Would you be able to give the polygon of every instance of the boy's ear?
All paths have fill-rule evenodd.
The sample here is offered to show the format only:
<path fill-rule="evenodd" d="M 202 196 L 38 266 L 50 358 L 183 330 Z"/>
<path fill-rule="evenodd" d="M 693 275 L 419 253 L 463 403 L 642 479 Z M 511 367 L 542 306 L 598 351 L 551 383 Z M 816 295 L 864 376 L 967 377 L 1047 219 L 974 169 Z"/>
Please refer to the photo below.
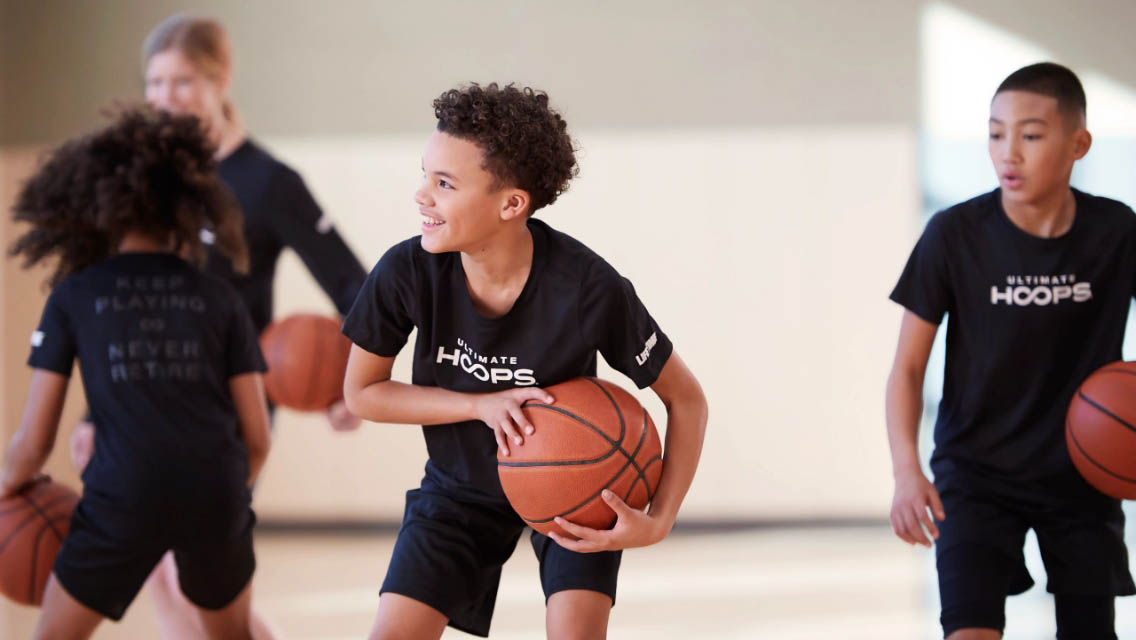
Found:
<path fill-rule="evenodd" d="M 521 189 L 512 188 L 505 191 L 504 195 L 503 206 L 500 215 L 501 219 L 505 221 L 527 216 L 528 211 L 531 203 L 531 199 L 528 193 Z"/>
<path fill-rule="evenodd" d="M 1074 154 L 1076 160 L 1080 160 L 1086 155 L 1090 148 L 1092 143 L 1092 137 L 1087 129 L 1081 128 L 1075 133 L 1074 142 Z"/>

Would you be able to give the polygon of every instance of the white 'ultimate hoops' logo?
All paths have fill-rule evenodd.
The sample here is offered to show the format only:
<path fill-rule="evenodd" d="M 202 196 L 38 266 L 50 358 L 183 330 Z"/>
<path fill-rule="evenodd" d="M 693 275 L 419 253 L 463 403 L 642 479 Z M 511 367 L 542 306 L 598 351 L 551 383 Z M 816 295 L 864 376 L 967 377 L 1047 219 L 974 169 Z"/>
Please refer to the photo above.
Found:
<path fill-rule="evenodd" d="M 991 304 L 996 306 L 1002 304 L 1013 306 L 1044 306 L 1057 305 L 1065 302 L 1082 303 L 1092 299 L 1091 282 L 1078 282 L 1074 274 L 1063 274 L 1061 275 L 1029 276 L 1012 275 L 1006 277 L 1007 285 L 1003 287 L 991 286 Z"/>
<path fill-rule="evenodd" d="M 457 342 L 458 347 L 451 352 L 440 346 L 435 364 L 448 363 L 461 369 L 481 381 L 495 384 L 512 381 L 515 386 L 532 386 L 537 384 L 533 370 L 528 368 L 515 368 L 499 365 L 517 365 L 516 356 L 488 356 L 476 353 L 463 339 L 459 338 Z"/>

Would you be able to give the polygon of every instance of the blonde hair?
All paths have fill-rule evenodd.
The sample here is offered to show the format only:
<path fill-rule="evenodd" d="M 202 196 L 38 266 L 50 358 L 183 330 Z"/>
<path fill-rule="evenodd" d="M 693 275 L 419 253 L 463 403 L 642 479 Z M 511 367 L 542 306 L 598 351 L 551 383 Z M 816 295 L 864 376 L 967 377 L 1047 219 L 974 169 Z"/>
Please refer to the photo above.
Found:
<path fill-rule="evenodd" d="M 231 74 L 233 63 L 232 49 L 228 36 L 221 24 L 216 20 L 179 13 L 164 20 L 149 33 L 142 46 L 142 60 L 143 74 L 152 56 L 170 50 L 177 50 L 212 80 L 217 81 Z M 237 122 L 237 113 L 227 98 L 223 104 L 223 115 L 231 122 Z"/>

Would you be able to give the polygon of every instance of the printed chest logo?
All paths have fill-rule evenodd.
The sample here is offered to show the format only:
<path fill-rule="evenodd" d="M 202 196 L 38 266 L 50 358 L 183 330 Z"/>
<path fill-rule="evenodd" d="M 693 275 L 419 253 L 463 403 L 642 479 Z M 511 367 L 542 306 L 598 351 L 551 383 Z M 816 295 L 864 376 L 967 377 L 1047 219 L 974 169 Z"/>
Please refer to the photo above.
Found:
<path fill-rule="evenodd" d="M 463 339 L 459 338 L 456 347 L 452 352 L 448 352 L 445 347 L 439 346 L 436 361 L 438 365 L 448 364 L 458 368 L 482 382 L 489 382 L 496 384 L 512 382 L 516 386 L 533 386 L 537 384 L 533 370 L 529 368 L 516 368 L 517 356 L 489 356 L 477 353 Z"/>
<path fill-rule="evenodd" d="M 1063 274 L 1059 275 L 1011 275 L 1006 277 L 1006 286 L 991 286 L 990 300 L 992 305 L 1024 306 L 1053 306 L 1062 304 L 1087 302 L 1092 299 L 1091 282 L 1077 280 L 1075 274 Z"/>

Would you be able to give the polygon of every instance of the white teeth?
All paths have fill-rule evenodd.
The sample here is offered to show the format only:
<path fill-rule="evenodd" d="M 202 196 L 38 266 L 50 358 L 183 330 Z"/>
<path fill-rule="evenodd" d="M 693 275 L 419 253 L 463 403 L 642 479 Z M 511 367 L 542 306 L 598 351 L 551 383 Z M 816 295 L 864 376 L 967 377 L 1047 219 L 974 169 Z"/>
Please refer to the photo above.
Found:
<path fill-rule="evenodd" d="M 423 219 L 425 224 L 429 226 L 438 226 L 445 223 L 444 221 L 430 218 L 424 216 Z"/>

